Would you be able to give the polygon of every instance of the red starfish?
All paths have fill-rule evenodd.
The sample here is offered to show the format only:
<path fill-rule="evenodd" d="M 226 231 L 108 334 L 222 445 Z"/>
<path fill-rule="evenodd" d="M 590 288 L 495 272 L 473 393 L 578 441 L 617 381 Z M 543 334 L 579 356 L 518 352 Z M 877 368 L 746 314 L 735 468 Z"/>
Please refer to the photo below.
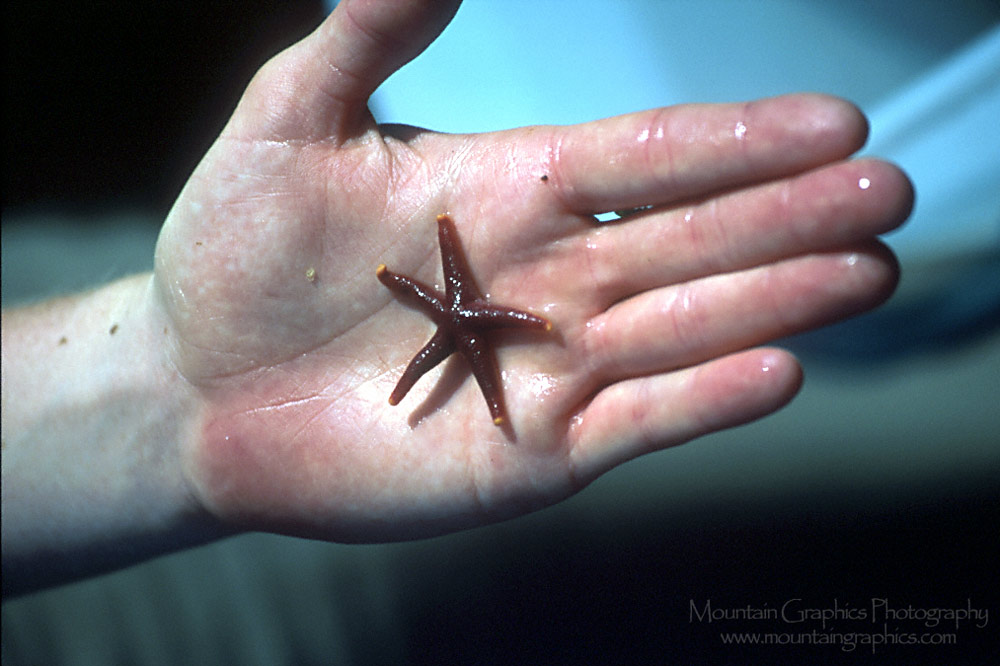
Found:
<path fill-rule="evenodd" d="M 486 331 L 499 328 L 522 328 L 552 330 L 549 321 L 525 311 L 493 305 L 486 301 L 472 279 L 469 268 L 462 252 L 454 223 L 448 215 L 442 213 L 437 219 L 446 289 L 445 295 L 418 281 L 393 273 L 383 264 L 379 265 L 376 272 L 378 279 L 393 292 L 414 302 L 437 324 L 437 332 L 410 362 L 389 398 L 389 404 L 397 405 L 419 378 L 457 350 L 467 359 L 486 400 L 495 426 L 505 422 L 501 383 L 494 353 L 485 338 Z"/>

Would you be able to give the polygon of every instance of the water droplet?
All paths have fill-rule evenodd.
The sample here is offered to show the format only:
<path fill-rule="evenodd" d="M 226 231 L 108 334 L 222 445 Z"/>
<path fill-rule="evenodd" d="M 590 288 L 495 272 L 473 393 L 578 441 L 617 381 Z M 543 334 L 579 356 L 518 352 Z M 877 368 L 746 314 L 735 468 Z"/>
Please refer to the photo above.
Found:
<path fill-rule="evenodd" d="M 778 363 L 778 357 L 772 353 L 768 353 L 760 358 L 760 371 L 763 373 L 768 373 L 775 369 Z"/>
<path fill-rule="evenodd" d="M 742 121 L 738 121 L 734 131 L 734 135 L 736 139 L 743 139 L 747 131 L 746 125 Z"/>
<path fill-rule="evenodd" d="M 861 190 L 867 190 L 871 186 L 871 182 L 869 178 L 865 177 L 861 177 L 858 181 L 858 185 Z"/>
<path fill-rule="evenodd" d="M 530 377 L 527 381 L 527 387 L 537 402 L 542 400 L 552 393 L 556 387 L 556 383 L 553 377 L 541 374 L 537 374 Z"/>

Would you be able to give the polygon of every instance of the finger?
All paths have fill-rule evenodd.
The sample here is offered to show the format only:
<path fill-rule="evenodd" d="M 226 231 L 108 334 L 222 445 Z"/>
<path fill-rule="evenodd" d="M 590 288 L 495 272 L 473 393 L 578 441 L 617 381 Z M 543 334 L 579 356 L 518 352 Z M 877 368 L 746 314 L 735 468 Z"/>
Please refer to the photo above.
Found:
<path fill-rule="evenodd" d="M 756 349 L 717 359 L 703 365 L 671 373 L 632 379 L 613 384 L 598 393 L 576 416 L 570 428 L 571 460 L 576 481 L 582 485 L 615 466 L 640 455 L 679 444 L 705 434 L 751 421 L 777 410 L 791 400 L 801 385 L 801 370 L 796 360 L 788 353 L 778 349 Z"/>
<path fill-rule="evenodd" d="M 788 175 L 846 157 L 861 147 L 867 135 L 867 121 L 856 107 L 840 99 L 819 95 L 794 95 L 741 104 L 685 105 L 652 110 L 565 128 L 551 140 L 542 159 L 550 169 L 545 182 L 556 190 L 562 204 L 570 213 L 591 214 L 694 198 L 732 187 Z"/>
<path fill-rule="evenodd" d="M 912 210 L 913 190 L 905 174 L 891 164 L 870 160 L 834 164 L 788 180 L 757 186 L 689 207 L 642 214 L 618 224 L 591 231 L 577 241 L 577 247 L 568 247 L 563 260 L 579 266 L 581 254 L 586 256 L 587 288 L 605 306 L 638 292 L 717 273 L 732 272 L 810 252 L 819 252 L 856 243 L 897 228 Z"/>
<path fill-rule="evenodd" d="M 898 268 L 891 251 L 875 241 L 854 250 L 805 256 L 737 273 L 718 275 L 643 293 L 614 306 L 589 321 L 582 341 L 594 380 L 600 383 L 683 367 L 836 321 L 875 307 L 890 296 L 898 280 Z"/>
<path fill-rule="evenodd" d="M 372 92 L 391 74 L 426 48 L 444 28 L 457 10 L 460 0 L 411 0 L 392 2 L 381 0 L 342 0 L 331 15 L 308 37 L 275 57 L 256 76 L 242 102 L 251 123 L 266 123 L 265 131 L 276 140 L 302 139 L 313 140 L 331 137 L 335 140 L 346 140 L 368 125 L 367 102 Z"/>

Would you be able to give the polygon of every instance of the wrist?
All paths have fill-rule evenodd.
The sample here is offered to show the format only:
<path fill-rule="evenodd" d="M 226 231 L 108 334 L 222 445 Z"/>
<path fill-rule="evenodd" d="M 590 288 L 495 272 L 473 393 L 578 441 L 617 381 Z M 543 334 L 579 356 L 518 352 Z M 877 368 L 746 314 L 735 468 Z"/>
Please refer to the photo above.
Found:
<path fill-rule="evenodd" d="M 94 292 L 4 314 L 3 337 L 3 453 L 2 464 L 4 593 L 26 590 L 108 570 L 221 536 L 225 532 L 204 510 L 189 488 L 186 461 L 200 409 L 198 395 L 170 364 L 170 328 L 152 290 L 150 275 L 122 280 Z"/>

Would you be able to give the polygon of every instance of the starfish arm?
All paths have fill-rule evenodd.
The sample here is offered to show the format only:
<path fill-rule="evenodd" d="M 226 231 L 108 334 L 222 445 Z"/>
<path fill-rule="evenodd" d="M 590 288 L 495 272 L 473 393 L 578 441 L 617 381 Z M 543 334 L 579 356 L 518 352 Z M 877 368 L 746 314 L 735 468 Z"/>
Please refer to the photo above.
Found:
<path fill-rule="evenodd" d="M 500 376 L 495 356 L 490 345 L 486 341 L 482 334 L 474 334 L 459 335 L 457 343 L 458 349 L 468 361 L 476 380 L 487 403 L 494 424 L 498 426 L 503 424 L 506 419 Z"/>
<path fill-rule="evenodd" d="M 376 273 L 380 282 L 394 293 L 415 303 L 431 315 L 434 320 L 439 321 L 439 316 L 444 314 L 445 307 L 439 292 L 420 281 L 397 274 L 387 269 L 384 263 L 377 267 Z"/>
<path fill-rule="evenodd" d="M 484 299 L 475 283 L 462 249 L 454 223 L 448 215 L 442 214 L 437 217 L 439 233 L 439 239 L 446 289 L 446 297 L 449 307 L 456 310 L 461 304 Z"/>
<path fill-rule="evenodd" d="M 462 311 L 463 318 L 469 321 L 470 326 L 489 328 L 520 328 L 549 331 L 552 327 L 551 323 L 546 319 L 523 310 L 491 305 L 485 302 L 477 302 L 471 304 L 467 304 Z"/>
<path fill-rule="evenodd" d="M 498 328 L 518 328 L 549 331 L 552 327 L 548 320 L 526 311 L 489 304 L 476 286 L 462 249 L 455 225 L 447 213 L 437 216 L 439 239 L 446 290 L 444 295 L 416 280 L 389 271 L 384 264 L 378 266 L 376 273 L 380 282 L 400 297 L 414 301 L 438 326 L 437 332 L 408 365 L 389 398 L 390 405 L 398 404 L 421 376 L 437 365 L 457 349 L 467 360 L 487 403 L 495 425 L 502 425 L 506 419 L 500 375 L 492 348 L 484 336 L 488 330 Z"/>
<path fill-rule="evenodd" d="M 391 394 L 389 398 L 389 404 L 394 405 L 398 404 L 420 377 L 438 365 L 455 350 L 454 338 L 446 329 L 440 328 L 434 335 L 409 363 Z"/>

